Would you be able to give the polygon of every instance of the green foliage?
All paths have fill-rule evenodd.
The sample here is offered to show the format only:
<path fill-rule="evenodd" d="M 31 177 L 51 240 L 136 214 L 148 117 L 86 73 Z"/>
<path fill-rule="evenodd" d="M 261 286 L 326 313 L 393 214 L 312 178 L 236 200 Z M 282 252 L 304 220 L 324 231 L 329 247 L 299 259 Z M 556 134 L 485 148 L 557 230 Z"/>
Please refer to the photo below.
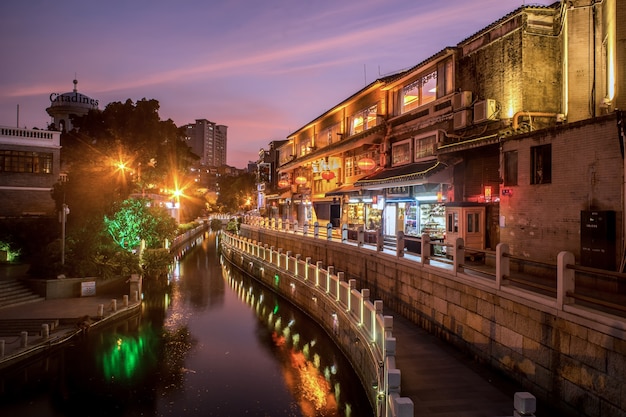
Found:
<path fill-rule="evenodd" d="M 135 249 L 140 245 L 142 240 L 144 240 L 147 248 L 156 248 L 162 246 L 166 238 L 171 240 L 175 236 L 176 226 L 175 220 L 170 217 L 164 208 L 154 207 L 148 199 L 129 199 L 122 202 L 119 207 L 111 217 L 105 216 L 104 221 L 106 229 L 116 244 L 127 251 L 131 251 Z"/>
<path fill-rule="evenodd" d="M 231 218 L 228 223 L 226 227 L 226 230 L 230 232 L 237 233 L 239 232 L 239 227 L 240 223 L 237 218 Z"/>
<path fill-rule="evenodd" d="M 142 255 L 142 261 L 141 265 L 145 276 L 152 278 L 159 278 L 165 276 L 169 271 L 173 260 L 172 256 L 167 249 L 157 249 L 145 250 Z"/>
<path fill-rule="evenodd" d="M 102 250 L 94 256 L 93 260 L 97 270 L 96 276 L 105 279 L 121 276 L 129 276 L 133 274 L 141 272 L 139 261 L 139 257 L 135 254 L 129 252 L 118 250 Z"/>
<path fill-rule="evenodd" d="M 6 261 L 11 262 L 12 262 L 18 258 L 20 254 L 21 250 L 20 249 L 15 247 L 16 246 L 12 242 L 0 241 L 0 251 L 2 251 L 6 252 L 7 256 L 7 257 Z"/>
<path fill-rule="evenodd" d="M 210 229 L 213 231 L 218 231 L 222 230 L 223 224 L 222 220 L 214 218 L 213 220 L 212 218 L 210 225 Z"/>
<path fill-rule="evenodd" d="M 198 222 L 194 221 L 192 222 L 179 224 L 178 227 L 178 233 L 181 234 L 182 234 L 190 230 L 192 230 L 196 228 L 199 224 Z"/>
<path fill-rule="evenodd" d="M 250 208 L 246 208 L 245 203 L 248 197 L 256 194 L 255 174 L 248 173 L 236 176 L 222 176 L 220 179 L 220 190 L 228 190 L 225 192 L 221 192 L 218 197 L 217 204 L 221 207 L 221 212 L 234 213 Z"/>

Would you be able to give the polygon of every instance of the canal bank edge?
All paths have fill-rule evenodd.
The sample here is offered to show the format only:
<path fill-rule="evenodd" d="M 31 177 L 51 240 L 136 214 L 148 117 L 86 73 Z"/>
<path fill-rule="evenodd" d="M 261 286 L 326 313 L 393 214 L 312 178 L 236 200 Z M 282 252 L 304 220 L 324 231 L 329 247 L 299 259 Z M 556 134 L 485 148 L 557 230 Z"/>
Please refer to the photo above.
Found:
<path fill-rule="evenodd" d="M 112 305 L 112 300 L 107 299 L 107 308 L 104 308 L 104 300 L 91 298 L 94 302 L 88 310 L 79 311 L 72 304 L 72 299 L 63 300 L 66 307 L 61 306 L 58 315 L 65 317 L 54 319 L 59 323 L 56 329 L 50 329 L 50 334 L 40 334 L 34 337 L 30 334 L 13 337 L 7 340 L 3 339 L 3 353 L 0 357 L 0 370 L 14 366 L 25 360 L 34 358 L 46 353 L 91 329 L 97 329 L 104 326 L 140 313 L 141 301 L 139 300 L 128 302 L 127 307 L 123 302 L 121 308 Z M 38 306 L 29 305 L 34 315 Z M 41 305 L 47 301 L 40 301 Z"/>
<path fill-rule="evenodd" d="M 382 301 L 369 301 L 369 290 L 365 289 L 360 292 L 355 288 L 354 282 L 346 283 L 341 272 L 337 276 L 333 272 L 333 268 L 321 269 L 321 263 L 311 264 L 307 261 L 289 262 L 292 253 L 283 254 L 273 250 L 268 259 L 265 255 L 253 256 L 238 247 L 242 240 L 223 233 L 220 242 L 220 251 L 223 257 L 230 265 L 251 276 L 287 299 L 294 305 L 311 317 L 323 328 L 351 363 L 356 372 L 377 416 L 412 417 L 414 408 L 410 398 L 400 396 L 400 370 L 395 367 L 395 338 L 390 336 L 394 318 L 382 315 Z M 280 267 L 281 258 L 285 260 L 284 268 Z"/>
<path fill-rule="evenodd" d="M 626 322 L 621 318 L 572 304 L 559 308 L 556 300 L 512 286 L 497 287 L 494 283 L 460 271 L 454 272 L 393 255 L 322 239 L 249 226 L 243 224 L 239 236 L 264 246 L 290 252 L 319 261 L 345 272 L 346 279 L 355 279 L 399 314 L 449 343 L 471 354 L 479 362 L 508 375 L 539 399 L 569 415 L 618 417 L 626 414 L 626 387 L 623 383 L 623 370 L 626 366 Z"/>

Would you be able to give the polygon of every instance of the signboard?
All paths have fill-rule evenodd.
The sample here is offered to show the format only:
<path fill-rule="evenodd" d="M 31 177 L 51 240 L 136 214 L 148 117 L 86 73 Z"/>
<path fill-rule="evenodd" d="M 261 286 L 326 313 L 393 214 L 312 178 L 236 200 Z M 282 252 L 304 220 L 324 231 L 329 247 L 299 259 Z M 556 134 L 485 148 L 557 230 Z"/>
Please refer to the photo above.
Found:
<path fill-rule="evenodd" d="M 95 296 L 96 294 L 96 282 L 94 281 L 88 281 L 86 282 L 82 282 L 81 285 L 81 297 L 91 296 Z"/>

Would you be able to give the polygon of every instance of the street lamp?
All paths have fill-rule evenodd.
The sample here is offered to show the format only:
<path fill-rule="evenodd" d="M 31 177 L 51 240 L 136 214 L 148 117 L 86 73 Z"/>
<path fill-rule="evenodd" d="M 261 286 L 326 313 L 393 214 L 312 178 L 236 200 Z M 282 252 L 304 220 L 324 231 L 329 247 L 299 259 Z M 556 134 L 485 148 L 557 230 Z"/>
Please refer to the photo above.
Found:
<path fill-rule="evenodd" d="M 62 188 L 63 194 L 63 201 L 61 206 L 61 210 L 59 214 L 59 220 L 62 226 L 61 235 L 61 265 L 64 265 L 65 261 L 65 246 L 66 224 L 67 216 L 69 213 L 69 208 L 65 201 L 65 192 L 66 182 L 68 181 L 68 177 L 66 173 L 62 173 L 59 177 L 59 182 Z"/>
<path fill-rule="evenodd" d="M 173 194 L 175 198 L 176 204 L 175 203 L 176 215 L 176 219 L 178 224 L 180 224 L 180 211 L 181 207 L 180 204 L 180 198 L 183 194 L 182 190 L 176 189 Z"/>

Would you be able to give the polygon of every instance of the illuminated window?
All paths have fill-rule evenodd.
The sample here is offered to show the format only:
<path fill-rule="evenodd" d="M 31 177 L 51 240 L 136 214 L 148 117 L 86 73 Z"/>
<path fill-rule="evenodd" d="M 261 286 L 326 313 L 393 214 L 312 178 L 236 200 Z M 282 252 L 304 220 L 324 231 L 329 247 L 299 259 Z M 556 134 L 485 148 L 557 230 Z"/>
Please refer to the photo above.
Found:
<path fill-rule="evenodd" d="M 425 71 L 407 85 L 400 90 L 398 95 L 400 114 L 406 113 L 431 102 L 454 92 L 454 73 L 453 60 L 449 58 L 438 63 L 435 69 L 431 68 Z"/>
<path fill-rule="evenodd" d="M 52 174 L 53 153 L 47 153 L 20 151 L 0 151 L 0 172 L 32 173 L 47 174 Z"/>
<path fill-rule="evenodd" d="M 350 134 L 353 135 L 364 131 L 373 127 L 377 125 L 377 104 L 366 109 L 357 112 L 350 117 L 351 122 L 350 125 Z"/>
<path fill-rule="evenodd" d="M 551 183 L 551 144 L 531 147 L 531 184 L 544 184 Z"/>
<path fill-rule="evenodd" d="M 435 100 L 436 99 L 437 83 L 437 70 L 423 75 L 413 82 L 402 89 L 401 106 L 402 104 L 402 113 L 410 111 L 420 106 Z"/>

